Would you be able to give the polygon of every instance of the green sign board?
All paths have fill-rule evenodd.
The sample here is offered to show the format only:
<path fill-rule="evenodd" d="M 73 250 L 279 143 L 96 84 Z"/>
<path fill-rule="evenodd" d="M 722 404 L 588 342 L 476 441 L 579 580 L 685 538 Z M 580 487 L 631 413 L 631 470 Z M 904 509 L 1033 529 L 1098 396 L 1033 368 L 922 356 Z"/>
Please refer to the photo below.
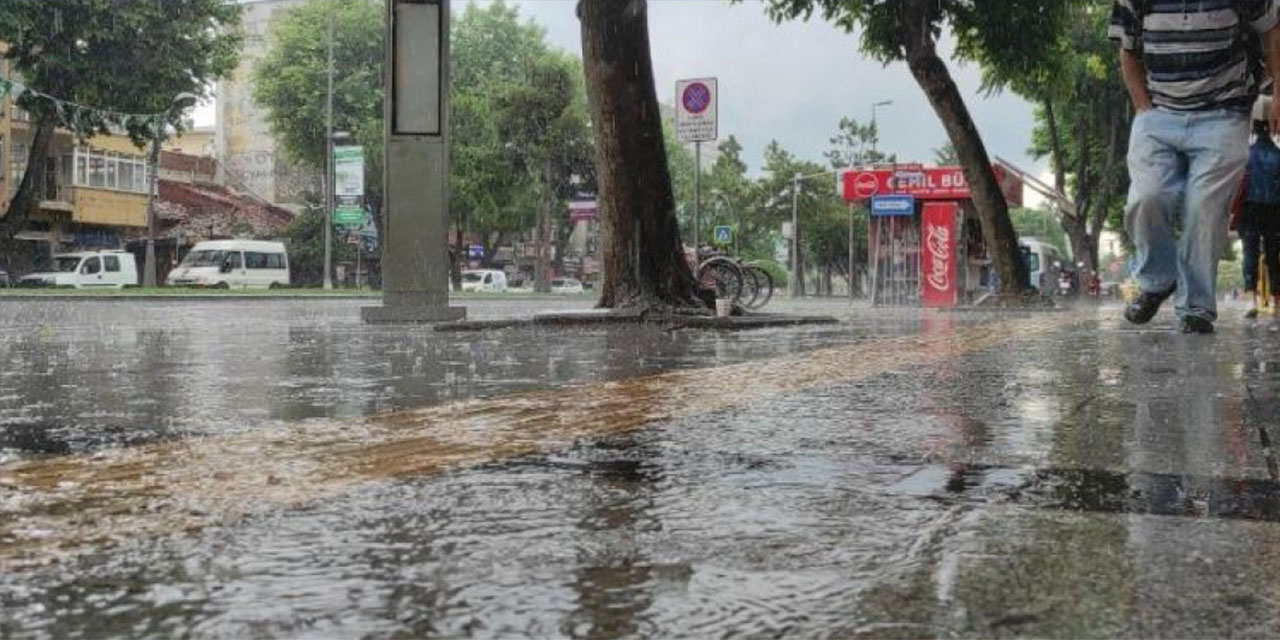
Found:
<path fill-rule="evenodd" d="M 358 227 L 365 225 L 366 215 L 364 207 L 359 204 L 350 205 L 346 204 L 338 204 L 334 210 L 334 224 L 341 226 Z"/>

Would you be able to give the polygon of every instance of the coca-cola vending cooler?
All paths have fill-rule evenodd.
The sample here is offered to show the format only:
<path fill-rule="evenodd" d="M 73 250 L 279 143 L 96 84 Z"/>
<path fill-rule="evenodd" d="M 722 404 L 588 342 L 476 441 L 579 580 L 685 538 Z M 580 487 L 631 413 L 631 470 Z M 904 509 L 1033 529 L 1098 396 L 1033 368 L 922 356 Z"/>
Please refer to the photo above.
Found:
<path fill-rule="evenodd" d="M 943 201 L 924 203 L 921 222 L 920 281 L 920 297 L 922 305 L 929 308 L 955 308 L 959 300 L 958 269 L 959 249 L 957 239 L 960 208 L 956 202 Z"/>

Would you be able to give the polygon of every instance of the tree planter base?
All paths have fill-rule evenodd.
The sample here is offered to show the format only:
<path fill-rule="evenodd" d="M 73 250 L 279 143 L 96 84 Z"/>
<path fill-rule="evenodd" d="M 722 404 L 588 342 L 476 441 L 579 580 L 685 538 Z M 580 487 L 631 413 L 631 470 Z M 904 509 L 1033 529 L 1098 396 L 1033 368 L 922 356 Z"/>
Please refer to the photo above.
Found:
<path fill-rule="evenodd" d="M 735 331 L 766 328 L 811 325 L 830 325 L 840 323 L 836 318 L 827 316 L 805 316 L 774 314 L 746 315 L 720 318 L 709 315 L 692 314 L 641 312 L 633 310 L 600 310 L 588 312 L 573 312 L 540 314 L 530 319 L 452 322 L 436 325 L 435 330 L 439 332 L 470 332 L 516 328 L 539 327 L 568 327 L 648 324 L 661 326 L 669 330 L 692 329 L 706 329 Z"/>
<path fill-rule="evenodd" d="M 428 324 L 452 322 L 462 320 L 466 315 L 466 309 L 461 307 L 396 305 L 386 305 L 365 307 L 361 309 L 361 316 L 363 321 L 369 324 Z"/>

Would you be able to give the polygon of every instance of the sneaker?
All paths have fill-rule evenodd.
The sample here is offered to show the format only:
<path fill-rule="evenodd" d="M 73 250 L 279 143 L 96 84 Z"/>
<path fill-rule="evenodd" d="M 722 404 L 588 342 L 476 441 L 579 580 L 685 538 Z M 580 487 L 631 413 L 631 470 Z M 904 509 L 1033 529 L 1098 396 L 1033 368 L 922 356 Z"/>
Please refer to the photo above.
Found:
<path fill-rule="evenodd" d="M 1180 329 L 1183 334 L 1211 334 L 1215 331 L 1213 323 L 1206 319 L 1196 316 L 1183 316 L 1180 320 Z"/>
<path fill-rule="evenodd" d="M 1125 317 L 1130 323 L 1140 325 L 1150 322 L 1157 313 L 1160 307 L 1176 290 L 1176 286 L 1164 292 L 1153 293 L 1141 292 L 1133 302 L 1129 304 L 1124 313 Z"/>
<path fill-rule="evenodd" d="M 1253 306 L 1244 314 L 1244 318 L 1250 320 L 1258 318 L 1259 312 L 1257 306 Z"/>

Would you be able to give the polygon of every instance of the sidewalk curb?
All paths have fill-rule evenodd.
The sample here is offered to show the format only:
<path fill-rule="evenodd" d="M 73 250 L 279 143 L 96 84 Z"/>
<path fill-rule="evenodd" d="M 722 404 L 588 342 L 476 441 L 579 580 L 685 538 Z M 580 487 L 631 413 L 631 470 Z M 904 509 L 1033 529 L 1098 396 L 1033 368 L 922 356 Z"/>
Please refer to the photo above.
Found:
<path fill-rule="evenodd" d="M 186 294 L 161 295 L 145 294 L 134 295 L 124 294 L 40 294 L 34 295 L 22 294 L 0 293 L 0 305 L 9 300 L 27 302 L 49 301 L 64 302 L 157 302 L 264 301 L 379 301 L 383 298 L 379 295 L 333 294 Z M 563 300 L 563 298 L 547 297 L 507 296 L 489 296 L 481 297 L 460 296 L 450 298 L 455 302 L 488 301 L 510 301 L 514 302 L 554 300 Z"/>
<path fill-rule="evenodd" d="M 640 313 L 629 311 L 541 313 L 531 318 L 494 320 L 466 320 L 435 325 L 434 331 L 456 333 L 531 327 L 570 327 L 630 324 L 648 324 L 662 326 L 669 330 L 692 329 L 711 329 L 725 331 L 739 331 L 755 329 L 812 325 L 834 325 L 840 322 L 837 318 L 829 316 L 809 316 L 774 314 L 728 317 L 696 316 L 659 316 L 647 317 Z"/>

